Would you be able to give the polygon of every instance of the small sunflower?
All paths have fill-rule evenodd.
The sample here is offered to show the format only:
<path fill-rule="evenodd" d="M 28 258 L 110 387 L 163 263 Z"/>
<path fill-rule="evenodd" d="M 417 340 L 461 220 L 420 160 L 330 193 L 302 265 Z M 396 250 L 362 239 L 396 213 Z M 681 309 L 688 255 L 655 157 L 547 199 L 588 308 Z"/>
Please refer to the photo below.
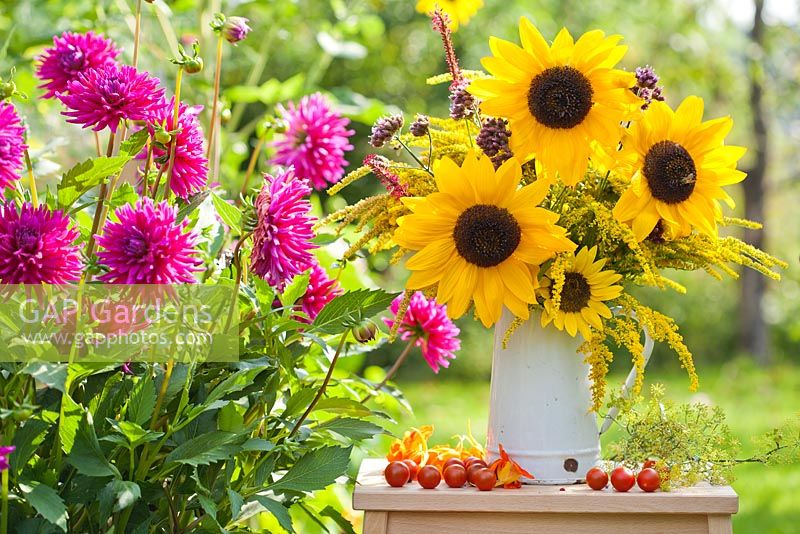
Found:
<path fill-rule="evenodd" d="M 472 81 L 468 92 L 482 99 L 481 110 L 487 114 L 508 119 L 512 133 L 510 140 L 512 152 L 523 161 L 535 156 L 550 172 L 558 172 L 563 182 L 571 186 L 578 184 L 586 171 L 593 141 L 604 147 L 615 147 L 622 136 L 621 122 L 635 117 L 640 102 L 630 89 L 636 82 L 634 74 L 612 68 L 620 61 L 628 47 L 616 44 L 623 38 L 618 35 L 608 36 L 598 30 L 587 32 L 575 42 L 566 28 L 562 29 L 550 47 L 529 20 L 521 17 L 520 32 L 522 47 L 494 37 L 490 38 L 490 48 L 494 56 L 482 59 L 482 65 L 494 77 Z"/>
<path fill-rule="evenodd" d="M 495 170 L 491 159 L 469 152 L 460 168 L 452 159 L 442 158 L 434 170 L 438 191 L 423 198 L 402 198 L 403 202 L 413 213 L 399 219 L 394 238 L 399 246 L 418 252 L 408 260 L 407 267 L 412 273 L 406 285 L 410 290 L 427 288 L 438 284 L 437 301 L 447 305 L 448 313 L 453 319 L 462 316 L 474 300 L 476 315 L 488 328 L 499 319 L 504 305 L 517 316 L 527 320 L 529 316 L 528 305 L 535 302 L 536 277 L 534 273 L 541 263 L 553 257 L 556 253 L 574 250 L 575 246 L 566 236 L 566 230 L 555 225 L 559 215 L 537 206 L 547 194 L 550 185 L 542 180 L 518 189 L 522 172 L 519 162 L 511 159 Z"/>
<path fill-rule="evenodd" d="M 560 295 L 560 302 L 556 308 L 550 288 L 546 287 L 541 290 L 545 298 L 541 321 L 543 327 L 552 322 L 560 330 L 566 330 L 573 338 L 579 331 L 587 341 L 592 338 L 590 326 L 599 331 L 604 330 L 601 318 L 610 318 L 613 314 L 604 302 L 619 297 L 623 289 L 621 285 L 613 285 L 623 277 L 611 270 L 601 270 L 607 261 L 605 258 L 595 261 L 597 247 L 589 249 L 584 247 L 570 260 L 564 272 L 564 283 Z"/>
<path fill-rule="evenodd" d="M 460 25 L 466 25 L 469 21 L 483 5 L 483 0 L 418 0 L 416 7 L 417 12 L 425 14 L 431 13 L 438 7 L 447 14 L 450 19 L 450 29 L 455 32 Z"/>
<path fill-rule="evenodd" d="M 630 224 L 639 241 L 649 237 L 661 220 L 675 237 L 688 235 L 693 227 L 712 237 L 717 236 L 717 221 L 722 218 L 719 200 L 725 201 L 732 208 L 734 204 L 730 196 L 722 190 L 722 186 L 738 183 L 746 177 L 745 173 L 736 169 L 736 164 L 746 151 L 743 147 L 724 145 L 724 138 L 732 127 L 732 120 L 728 117 L 702 122 L 704 108 L 702 98 L 690 96 L 674 111 L 664 102 L 653 102 L 640 121 L 632 125 L 624 140 L 620 158 L 623 173 L 631 177 L 631 184 L 622 195 L 613 211 L 616 219 Z"/>

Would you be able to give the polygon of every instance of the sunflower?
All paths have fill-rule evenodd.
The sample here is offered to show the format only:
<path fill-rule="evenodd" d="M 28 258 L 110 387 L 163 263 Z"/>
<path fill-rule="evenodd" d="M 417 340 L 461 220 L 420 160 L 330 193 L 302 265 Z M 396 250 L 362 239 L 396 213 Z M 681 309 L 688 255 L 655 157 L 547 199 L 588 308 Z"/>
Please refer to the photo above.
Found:
<path fill-rule="evenodd" d="M 560 294 L 560 300 L 557 307 L 550 288 L 546 287 L 541 290 L 545 298 L 541 321 L 543 327 L 552 322 L 560 330 L 566 330 L 573 338 L 579 330 L 587 341 L 592 338 L 590 326 L 599 331 L 603 330 L 602 318 L 610 318 L 613 314 L 604 302 L 619 297 L 623 289 L 621 285 L 613 285 L 623 277 L 611 270 L 601 270 L 607 261 L 605 258 L 595 261 L 597 247 L 588 248 L 584 247 L 577 254 L 570 258 L 564 271 L 564 282 Z"/>
<path fill-rule="evenodd" d="M 653 102 L 640 121 L 632 125 L 624 140 L 620 156 L 621 172 L 631 178 L 630 187 L 623 193 L 613 211 L 616 219 L 630 224 L 639 241 L 646 239 L 661 222 L 673 236 L 687 236 L 693 227 L 712 237 L 717 237 L 717 221 L 722 218 L 719 200 L 723 200 L 731 207 L 735 206 L 731 197 L 722 190 L 722 186 L 738 183 L 746 177 L 745 173 L 736 169 L 736 163 L 747 150 L 741 146 L 724 146 L 724 138 L 732 127 L 732 120 L 728 117 L 702 122 L 704 108 L 702 98 L 690 96 L 674 111 L 664 102 Z"/>
<path fill-rule="evenodd" d="M 452 31 L 456 31 L 460 25 L 466 25 L 469 21 L 483 5 L 483 0 L 418 0 L 416 7 L 417 12 L 425 14 L 433 13 L 437 6 L 448 15 L 450 22 L 449 26 Z"/>
<path fill-rule="evenodd" d="M 407 267 L 412 273 L 407 283 L 408 290 L 421 289 L 438 285 L 437 301 L 447 305 L 448 313 L 453 319 L 462 316 L 474 300 L 476 314 L 487 328 L 499 319 L 504 305 L 517 316 L 527 320 L 529 316 L 528 305 L 535 302 L 536 277 L 534 273 L 540 264 L 560 252 L 575 250 L 575 246 L 566 236 L 566 230 L 555 225 L 559 215 L 537 206 L 547 195 L 549 184 L 539 181 L 518 189 L 522 171 L 518 161 L 511 159 L 495 170 L 491 159 L 469 152 L 460 168 L 452 159 L 442 158 L 433 169 L 438 191 L 423 198 L 402 198 L 403 202 L 413 213 L 400 219 L 394 237 L 396 244 L 418 252 L 408 260 Z"/>
<path fill-rule="evenodd" d="M 494 56 L 482 59 L 482 65 L 494 77 L 472 81 L 468 91 L 483 100 L 481 110 L 486 114 L 507 118 L 513 135 L 510 139 L 512 152 L 523 161 L 535 156 L 549 171 L 558 172 L 564 184 L 573 186 L 581 180 L 586 171 L 593 141 L 604 147 L 615 147 L 622 136 L 621 122 L 635 117 L 641 103 L 629 88 L 635 85 L 634 74 L 613 68 L 620 60 L 628 48 L 617 44 L 623 37 L 616 35 L 606 37 L 599 29 L 582 35 L 575 43 L 566 28 L 562 29 L 550 47 L 528 19 L 520 18 L 520 33 L 522 47 L 494 37 L 490 38 L 490 48 Z"/>

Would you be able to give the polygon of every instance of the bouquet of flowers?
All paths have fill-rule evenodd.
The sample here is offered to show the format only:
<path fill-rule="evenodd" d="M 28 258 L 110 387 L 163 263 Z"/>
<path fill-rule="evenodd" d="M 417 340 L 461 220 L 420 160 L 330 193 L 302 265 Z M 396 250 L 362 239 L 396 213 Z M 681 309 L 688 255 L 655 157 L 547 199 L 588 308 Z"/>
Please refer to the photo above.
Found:
<path fill-rule="evenodd" d="M 608 36 L 595 29 L 575 39 L 563 28 L 550 45 L 528 19 L 521 18 L 519 30 L 521 45 L 491 37 L 491 55 L 481 62 L 488 73 L 461 69 L 454 50 L 448 16 L 439 10 L 432 13 L 432 28 L 441 34 L 449 72 L 429 79 L 430 84 L 450 82 L 450 115 L 439 118 L 418 115 L 405 132 L 402 115 L 381 118 L 373 127 L 370 143 L 377 148 L 387 145 L 406 152 L 414 162 L 374 154 L 330 190 L 331 194 L 371 174 L 379 179 L 387 191 L 345 207 L 322 221 L 341 232 L 353 225 L 360 236 L 344 255 L 349 258 L 365 247 L 369 253 L 392 249 L 394 263 L 411 254 L 404 265 L 411 273 L 399 314 L 406 309 L 412 291 L 418 290 L 446 305 L 449 316 L 455 319 L 470 311 L 488 328 L 497 322 L 505 308 L 517 317 L 505 337 L 535 311 L 543 327 L 553 327 L 585 340 L 580 349 L 592 369 L 594 409 L 601 407 L 605 392 L 605 378 L 612 355 L 609 342 L 626 348 L 632 355 L 637 371 L 634 394 L 642 388 L 644 364 L 640 327 L 675 350 L 694 390 L 698 385 L 692 358 L 673 320 L 640 302 L 627 288 L 639 285 L 685 292 L 685 288 L 667 277 L 666 269 L 703 270 L 716 278 L 738 275 L 731 264 L 754 269 L 776 280 L 783 262 L 731 235 L 720 235 L 719 227 L 759 228 L 757 223 L 724 215 L 721 203 L 734 207 L 725 187 L 745 180 L 745 173 L 735 168 L 746 149 L 724 144 L 733 122 L 727 117 L 703 121 L 703 100 L 692 95 L 674 107 L 666 102 L 656 74 L 649 65 L 630 72 L 617 68 L 626 51 L 619 35 Z"/>

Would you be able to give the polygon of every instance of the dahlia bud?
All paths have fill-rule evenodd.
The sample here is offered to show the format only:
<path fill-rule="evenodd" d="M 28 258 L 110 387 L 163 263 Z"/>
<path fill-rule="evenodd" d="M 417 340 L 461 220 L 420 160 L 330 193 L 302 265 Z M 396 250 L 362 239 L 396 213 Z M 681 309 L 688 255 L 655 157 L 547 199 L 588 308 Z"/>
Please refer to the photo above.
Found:
<path fill-rule="evenodd" d="M 409 129 L 412 135 L 416 137 L 421 137 L 427 135 L 429 131 L 429 127 L 430 123 L 428 116 L 420 114 L 417 114 L 415 119 L 410 126 Z"/>
<path fill-rule="evenodd" d="M 513 156 L 509 146 L 509 139 L 511 132 L 507 126 L 507 120 L 500 118 L 490 118 L 485 120 L 479 133 L 476 138 L 476 143 L 482 150 L 492 161 L 497 168 Z"/>
<path fill-rule="evenodd" d="M 171 134 L 167 131 L 160 127 L 157 127 L 155 133 L 154 137 L 157 142 L 163 145 L 167 145 L 171 142 L 172 138 Z"/>
<path fill-rule="evenodd" d="M 372 127 L 372 132 L 369 139 L 369 144 L 376 148 L 380 148 L 384 146 L 387 141 L 397 134 L 404 124 L 404 118 L 400 114 L 379 118 Z"/>
<path fill-rule="evenodd" d="M 243 40 L 244 40 L 251 29 L 248 25 L 249 19 L 242 17 L 234 16 L 226 19 L 226 20 L 222 28 L 222 34 L 228 42 L 234 45 Z"/>
<path fill-rule="evenodd" d="M 365 320 L 353 329 L 353 337 L 360 343 L 366 343 L 375 339 L 377 332 L 377 327 L 371 320 Z"/>
<path fill-rule="evenodd" d="M 455 120 L 460 120 L 471 116 L 474 114 L 476 102 L 474 96 L 469 93 L 466 89 L 466 84 L 460 84 L 452 88 L 451 87 L 450 102 L 450 117 Z"/>
<path fill-rule="evenodd" d="M 0 101 L 3 101 L 12 97 L 17 92 L 15 83 L 12 80 L 7 82 L 0 82 Z"/>
<path fill-rule="evenodd" d="M 204 65 L 203 60 L 200 56 L 195 58 L 191 58 L 186 61 L 183 66 L 185 71 L 189 74 L 193 74 L 198 73 L 202 71 Z"/>
<path fill-rule="evenodd" d="M 230 108 L 225 107 L 220 113 L 220 120 L 223 125 L 227 124 L 230 120 L 232 116 L 232 114 Z"/>

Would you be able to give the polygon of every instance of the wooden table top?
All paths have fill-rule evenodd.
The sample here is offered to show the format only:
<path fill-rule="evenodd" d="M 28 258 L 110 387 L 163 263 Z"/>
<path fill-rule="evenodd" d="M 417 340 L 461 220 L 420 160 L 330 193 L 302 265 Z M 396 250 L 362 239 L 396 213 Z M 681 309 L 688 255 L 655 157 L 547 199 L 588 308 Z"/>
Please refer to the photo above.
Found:
<path fill-rule="evenodd" d="M 449 488 L 443 482 L 434 490 L 425 490 L 415 483 L 401 488 L 390 487 L 384 480 L 383 471 L 387 462 L 383 459 L 365 459 L 361 465 L 353 498 L 353 507 L 360 510 L 401 511 L 502 512 L 597 513 L 714 514 L 735 514 L 738 510 L 738 496 L 730 486 L 715 486 L 704 484 L 667 492 L 644 493 L 637 487 L 625 493 L 616 492 L 609 487 L 601 491 L 592 490 L 585 484 L 558 486 L 533 485 L 511 490 L 497 488 L 491 491 L 480 491 L 473 487 Z"/>

